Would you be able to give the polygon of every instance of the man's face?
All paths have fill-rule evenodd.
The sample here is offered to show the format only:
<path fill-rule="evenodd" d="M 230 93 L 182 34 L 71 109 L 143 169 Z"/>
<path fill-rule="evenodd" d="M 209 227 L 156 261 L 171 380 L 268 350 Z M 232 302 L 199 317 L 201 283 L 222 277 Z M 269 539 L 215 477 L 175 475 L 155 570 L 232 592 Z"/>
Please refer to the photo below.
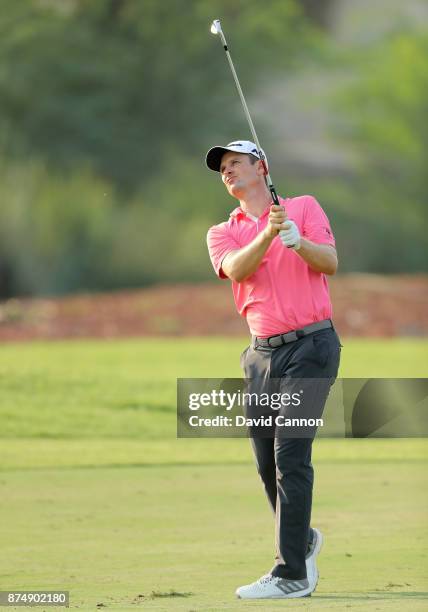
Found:
<path fill-rule="evenodd" d="M 231 196 L 239 199 L 244 197 L 246 192 L 252 187 L 257 186 L 261 181 L 264 182 L 264 173 L 262 164 L 258 159 L 253 165 L 248 155 L 234 152 L 226 152 L 221 159 L 220 170 L 222 180 Z"/>

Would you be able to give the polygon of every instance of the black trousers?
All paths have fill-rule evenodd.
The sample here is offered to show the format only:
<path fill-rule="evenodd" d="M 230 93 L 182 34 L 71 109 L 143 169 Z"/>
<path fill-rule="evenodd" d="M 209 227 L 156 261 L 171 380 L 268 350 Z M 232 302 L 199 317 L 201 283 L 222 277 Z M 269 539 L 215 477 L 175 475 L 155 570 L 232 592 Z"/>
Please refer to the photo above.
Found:
<path fill-rule="evenodd" d="M 310 524 L 314 475 L 311 459 L 313 437 L 286 437 L 275 428 L 271 437 L 258 437 L 256 433 L 251 439 L 258 472 L 261 478 L 270 504 L 275 515 L 276 556 L 275 565 L 271 573 L 277 576 L 298 580 L 306 577 L 306 569 L 305 558 L 311 536 Z M 301 387 L 301 379 L 312 379 L 306 382 L 311 386 L 313 379 L 317 385 L 316 405 L 311 411 L 321 416 L 331 386 L 336 378 L 340 359 L 340 341 L 334 329 L 319 331 L 274 349 L 259 347 L 256 338 L 241 356 L 241 366 L 254 391 L 260 393 L 267 389 L 272 389 L 272 378 L 281 391 L 293 392 L 293 389 Z"/>

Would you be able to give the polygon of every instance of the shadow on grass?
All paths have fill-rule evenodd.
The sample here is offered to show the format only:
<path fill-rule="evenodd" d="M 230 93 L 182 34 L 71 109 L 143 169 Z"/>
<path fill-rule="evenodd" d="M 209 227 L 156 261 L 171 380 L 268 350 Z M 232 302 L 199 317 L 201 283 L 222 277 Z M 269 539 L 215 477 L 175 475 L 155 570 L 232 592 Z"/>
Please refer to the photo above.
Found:
<path fill-rule="evenodd" d="M 379 590 L 375 592 L 357 593 L 349 593 L 345 595 L 337 594 L 315 594 L 313 598 L 319 599 L 343 601 L 356 600 L 373 600 L 396 599 L 416 599 L 421 600 L 428 599 L 428 592 L 418 591 L 414 592 L 410 591 L 403 592 L 395 591 L 381 591 Z"/>
<path fill-rule="evenodd" d="M 83 469 L 81 470 L 94 469 L 100 470 L 105 469 L 122 469 L 127 468 L 131 469 L 148 468 L 168 468 L 175 467 L 179 468 L 186 467 L 218 467 L 243 466 L 252 466 L 251 458 L 247 460 L 219 461 L 214 462 L 212 461 L 190 461 L 151 462 L 115 463 L 93 464 L 83 464 L 32 466 L 20 466 L 0 467 L 0 473 L 24 471 L 65 470 L 63 471 Z"/>

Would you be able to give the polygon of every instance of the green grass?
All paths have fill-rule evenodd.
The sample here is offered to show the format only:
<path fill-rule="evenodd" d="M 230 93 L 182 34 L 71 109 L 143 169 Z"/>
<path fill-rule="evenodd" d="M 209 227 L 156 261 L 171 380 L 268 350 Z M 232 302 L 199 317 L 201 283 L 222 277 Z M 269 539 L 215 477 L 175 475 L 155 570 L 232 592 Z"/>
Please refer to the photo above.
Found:
<path fill-rule="evenodd" d="M 175 398 L 177 377 L 237 377 L 241 375 L 238 356 L 246 344 L 245 340 L 207 339 L 165 340 L 153 339 L 115 342 L 69 342 L 4 345 L 0 348 L 0 413 L 2 437 L 83 438 L 115 438 L 156 439 L 175 436 Z M 428 369 L 428 342 L 411 340 L 379 341 L 343 341 L 341 377 L 407 377 L 426 376 Z"/>
<path fill-rule="evenodd" d="M 253 610 L 281 609 L 285 602 L 262 604 L 235 601 L 233 592 L 237 586 L 257 577 L 272 565 L 273 521 L 252 463 L 233 465 L 178 465 L 143 467 L 109 467 L 7 471 L 0 475 L 3 504 L 2 525 L 9 527 L 2 533 L 2 554 L 0 558 L 0 576 L 3 588 L 69 589 L 73 608 L 94 609 L 97 602 L 119 610 L 133 609 L 135 600 L 143 601 L 143 610 L 236 610 L 249 607 Z M 384 462 L 327 460 L 318 462 L 313 519 L 327 537 L 320 561 L 321 580 L 316 595 L 309 601 L 293 602 L 293 607 L 342 610 L 348 607 L 377 610 L 426 609 L 427 540 L 425 530 L 428 505 L 426 486 L 426 463 L 419 460 L 395 460 L 391 458 Z M 189 596 L 154 597 L 153 592 L 166 595 L 172 591 Z"/>
<path fill-rule="evenodd" d="M 273 565 L 273 520 L 256 473 L 247 440 L 176 440 L 175 435 L 175 377 L 239 377 L 238 356 L 246 340 L 190 339 L 173 341 L 69 342 L 4 345 L 0 348 L 0 524 L 1 528 L 0 583 L 2 589 L 70 589 L 70 606 L 92 611 L 100 603 L 116 610 L 172 610 L 282 610 L 289 602 L 242 602 L 234 600 L 235 587 L 259 576 Z M 320 561 L 321 581 L 312 599 L 291 602 L 293 608 L 311 609 L 427 610 L 428 586 L 425 569 L 428 565 L 426 521 L 428 506 L 426 480 L 428 445 L 424 439 L 317 440 L 313 446 L 316 471 L 313 522 L 327 535 Z M 427 341 L 352 341 L 344 342 L 341 376 L 427 376 Z"/>

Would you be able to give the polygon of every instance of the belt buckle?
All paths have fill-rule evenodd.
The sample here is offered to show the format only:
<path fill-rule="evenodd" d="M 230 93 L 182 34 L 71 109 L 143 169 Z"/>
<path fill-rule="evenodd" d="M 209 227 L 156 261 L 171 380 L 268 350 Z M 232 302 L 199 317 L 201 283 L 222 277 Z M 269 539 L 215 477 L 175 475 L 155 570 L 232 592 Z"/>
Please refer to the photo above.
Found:
<path fill-rule="evenodd" d="M 283 345 L 284 344 L 284 340 L 281 334 L 276 336 L 274 336 L 267 339 L 268 343 L 268 346 L 271 348 L 278 348 L 278 347 Z M 274 339 L 275 339 L 279 342 L 271 344 L 271 340 Z"/>

